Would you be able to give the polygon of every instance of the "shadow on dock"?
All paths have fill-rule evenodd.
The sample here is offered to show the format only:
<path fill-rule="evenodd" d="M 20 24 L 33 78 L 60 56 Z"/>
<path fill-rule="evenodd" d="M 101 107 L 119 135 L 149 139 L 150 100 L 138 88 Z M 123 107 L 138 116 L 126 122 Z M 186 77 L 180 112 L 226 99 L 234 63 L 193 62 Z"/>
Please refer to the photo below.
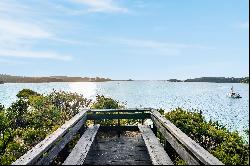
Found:
<path fill-rule="evenodd" d="M 116 132 L 98 132 L 95 140 L 88 154 L 84 163 L 84 164 L 89 165 L 152 165 L 152 163 L 145 144 L 142 137 L 140 132 L 138 131 L 128 131 L 126 132 L 122 132 L 120 136 L 120 138 Z"/>

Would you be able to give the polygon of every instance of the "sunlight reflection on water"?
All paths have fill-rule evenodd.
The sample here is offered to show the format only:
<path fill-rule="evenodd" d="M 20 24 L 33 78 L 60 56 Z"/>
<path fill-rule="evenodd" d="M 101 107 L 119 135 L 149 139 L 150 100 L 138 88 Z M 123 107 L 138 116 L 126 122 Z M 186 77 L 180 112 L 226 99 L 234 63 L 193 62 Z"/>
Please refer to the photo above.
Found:
<path fill-rule="evenodd" d="M 81 94 L 85 97 L 91 99 L 95 99 L 96 94 L 97 90 L 97 86 L 96 83 L 90 82 L 86 82 L 84 83 L 80 82 L 78 83 L 69 83 L 69 91 L 74 92 Z"/>

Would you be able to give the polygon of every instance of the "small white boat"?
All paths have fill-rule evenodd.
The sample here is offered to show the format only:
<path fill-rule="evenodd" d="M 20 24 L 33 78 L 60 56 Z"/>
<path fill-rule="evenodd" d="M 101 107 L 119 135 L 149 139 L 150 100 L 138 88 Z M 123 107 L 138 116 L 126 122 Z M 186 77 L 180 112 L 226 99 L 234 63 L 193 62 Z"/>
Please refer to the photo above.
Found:
<path fill-rule="evenodd" d="M 242 98 L 239 93 L 234 92 L 233 87 L 232 85 L 231 92 L 227 94 L 228 96 L 228 97 L 237 99 Z"/>

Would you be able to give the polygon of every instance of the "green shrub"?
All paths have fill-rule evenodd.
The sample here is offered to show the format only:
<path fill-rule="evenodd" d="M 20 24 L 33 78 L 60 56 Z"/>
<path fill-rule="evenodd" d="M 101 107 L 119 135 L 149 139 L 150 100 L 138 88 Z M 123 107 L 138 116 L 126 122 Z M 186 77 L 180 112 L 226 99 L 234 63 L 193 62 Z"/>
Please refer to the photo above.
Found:
<path fill-rule="evenodd" d="M 3 112 L 5 110 L 4 106 L 0 103 L 0 112 Z"/>
<path fill-rule="evenodd" d="M 55 91 L 50 94 L 45 96 L 37 93 L 31 90 L 25 89 L 18 93 L 18 100 L 12 104 L 9 108 L 5 109 L 1 104 L 0 107 L 0 165 L 9 165 L 42 140 L 47 136 L 57 129 L 68 120 L 78 113 L 81 109 L 89 106 L 92 101 L 87 99 L 82 96 L 75 93 L 57 92 Z"/>
<path fill-rule="evenodd" d="M 173 111 L 165 114 L 165 117 L 173 123 L 179 128 L 187 135 L 198 143 L 225 164 L 230 165 L 243 165 L 248 164 L 249 146 L 237 132 L 231 132 L 217 122 L 213 122 L 211 121 L 207 122 L 201 112 L 189 112 L 184 110 L 180 108 L 178 108 Z"/>
<path fill-rule="evenodd" d="M 16 96 L 19 98 L 26 98 L 27 99 L 31 96 L 36 96 L 41 95 L 36 92 L 32 90 L 28 89 L 24 89 L 20 91 Z"/>
<path fill-rule="evenodd" d="M 123 105 L 119 104 L 119 102 L 111 98 L 106 97 L 102 95 L 97 95 L 96 98 L 96 102 L 93 103 L 91 108 L 94 109 L 123 109 L 126 107 Z M 118 120 L 108 120 L 107 119 L 103 120 L 97 121 L 97 123 L 106 126 L 114 126 L 118 124 Z M 127 119 L 120 119 L 119 122 L 121 126 L 127 125 L 131 125 L 136 123 L 140 121 L 139 120 Z M 114 113 L 99 113 L 102 114 L 119 114 L 116 112 Z M 124 114 L 126 113 L 121 113 Z"/>
<path fill-rule="evenodd" d="M 14 129 L 15 129 L 19 127 L 23 127 L 25 126 L 27 122 L 26 121 L 25 116 L 28 110 L 29 104 L 29 102 L 21 98 L 17 101 L 13 103 L 12 104 L 7 110 L 6 113 L 7 118 L 11 121 L 11 128 Z"/>
<path fill-rule="evenodd" d="M 101 95 L 97 95 L 96 98 L 96 103 L 95 101 L 91 108 L 94 109 L 120 109 L 125 107 L 121 105 L 119 105 L 119 102 L 111 98 L 104 97 L 103 95 L 99 96 Z"/>
<path fill-rule="evenodd" d="M 61 91 L 57 92 L 58 91 L 55 91 L 53 92 L 47 96 L 52 105 L 56 107 L 60 110 L 62 110 L 64 118 L 68 120 L 72 118 L 75 115 L 83 108 L 89 107 L 92 101 L 92 100 L 84 98 L 83 95 L 80 95 L 76 93 L 73 93 Z"/>
<path fill-rule="evenodd" d="M 96 97 L 96 101 L 92 104 L 91 109 L 116 109 L 123 108 L 123 106 L 119 105 L 119 102 L 111 98 L 108 98 L 102 95 L 97 95 Z M 97 120 L 96 123 L 106 126 L 112 126 L 117 125 L 118 122 L 115 120 L 109 120 L 105 119 L 103 120 Z M 116 114 L 114 113 L 99 113 L 102 114 Z"/>

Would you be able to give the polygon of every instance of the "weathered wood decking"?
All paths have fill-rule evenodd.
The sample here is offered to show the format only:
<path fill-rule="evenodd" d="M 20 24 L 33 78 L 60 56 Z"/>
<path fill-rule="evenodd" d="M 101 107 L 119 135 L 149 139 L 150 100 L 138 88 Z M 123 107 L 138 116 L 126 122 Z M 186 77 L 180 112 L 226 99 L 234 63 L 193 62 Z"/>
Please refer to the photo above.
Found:
<path fill-rule="evenodd" d="M 165 164 L 170 165 L 174 164 L 167 153 L 166 145 L 164 148 L 156 136 L 160 133 L 160 134 L 183 160 L 188 164 L 195 165 L 224 165 L 220 161 L 194 141 L 185 134 L 173 124 L 162 116 L 158 111 L 151 109 L 116 109 L 114 110 L 111 109 L 107 110 L 83 110 L 73 118 L 37 145 L 16 161 L 12 165 L 26 165 L 35 164 L 46 165 L 51 164 L 64 149 L 74 137 L 77 133 L 82 135 L 69 155 L 67 155 L 64 159 L 62 163 L 66 165 L 114 165 L 163 165 Z M 141 124 L 135 124 L 132 126 L 121 126 L 120 119 L 139 119 Z M 105 120 L 118 120 L 111 126 L 105 126 L 98 124 L 99 120 Z M 143 125 L 144 119 L 151 119 L 153 124 L 153 128 Z M 91 127 L 86 125 L 86 120 L 93 121 L 95 125 Z M 129 136 L 125 131 L 134 131 Z M 106 133 L 107 137 L 103 137 Z"/>
<path fill-rule="evenodd" d="M 154 134 L 152 130 L 147 126 L 143 125 L 139 125 L 139 129 L 142 134 L 142 136 L 146 145 L 149 154 L 153 165 L 173 165 L 173 163 L 168 155 L 157 138 Z"/>
<path fill-rule="evenodd" d="M 137 132 L 133 132 L 131 135 L 127 135 L 124 133 L 121 134 L 120 137 L 115 133 L 110 133 L 109 131 L 109 134 L 105 133 L 106 135 L 107 136 L 103 137 L 104 132 L 99 132 L 97 137 L 91 149 L 88 154 L 84 164 L 89 165 L 152 165 L 149 154 L 148 154 L 146 146 L 142 138 L 141 133 Z"/>
<path fill-rule="evenodd" d="M 90 149 L 93 142 L 100 126 L 101 125 L 95 125 L 90 127 L 89 127 L 85 132 L 77 143 L 72 151 L 63 164 L 64 165 L 82 165 L 84 162 Z"/>
<path fill-rule="evenodd" d="M 158 111 L 154 110 L 152 110 L 152 112 L 151 117 L 153 121 L 155 126 L 159 129 L 160 133 L 164 135 L 164 136 L 180 156 L 181 158 L 187 162 L 187 164 L 192 165 L 198 165 L 202 164 L 209 165 L 222 165 L 223 163 L 221 162 L 211 154 L 189 137 L 173 124 L 162 116 Z"/>
<path fill-rule="evenodd" d="M 81 112 L 74 117 L 69 121 L 67 122 L 53 133 L 47 137 L 24 155 L 13 163 L 11 164 L 14 165 L 31 165 L 33 164 L 46 165 L 50 164 L 53 160 L 58 154 L 65 146 L 67 143 L 71 141 L 73 137 L 76 133 L 84 124 L 86 120 L 87 116 L 87 110 L 82 110 Z"/>

